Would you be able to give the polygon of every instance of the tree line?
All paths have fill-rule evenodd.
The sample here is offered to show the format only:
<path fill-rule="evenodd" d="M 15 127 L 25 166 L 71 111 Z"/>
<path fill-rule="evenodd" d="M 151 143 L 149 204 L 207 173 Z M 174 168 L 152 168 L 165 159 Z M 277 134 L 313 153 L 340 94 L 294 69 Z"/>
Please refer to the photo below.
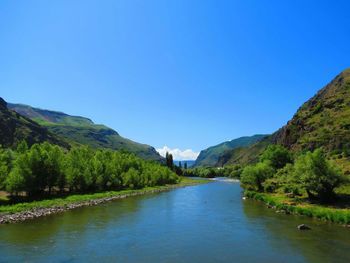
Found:
<path fill-rule="evenodd" d="M 272 193 L 279 192 L 288 194 L 294 196 L 299 196 L 306 194 L 309 199 L 316 199 L 322 202 L 328 202 L 335 198 L 335 189 L 343 184 L 347 183 L 346 179 L 339 168 L 331 161 L 327 159 L 325 153 L 320 149 L 310 152 L 303 153 L 295 156 L 283 146 L 277 145 L 270 145 L 262 154 L 258 163 L 254 165 L 249 165 L 244 168 L 241 175 L 241 182 L 244 188 L 251 190 L 262 192 L 268 192 Z"/>
<path fill-rule="evenodd" d="M 222 177 L 239 178 L 242 172 L 242 166 L 238 165 L 227 165 L 229 166 L 221 167 L 199 167 L 187 169 L 183 169 L 183 174 L 184 176 L 193 177 L 200 177 L 207 178 Z"/>
<path fill-rule="evenodd" d="M 25 142 L 21 142 L 16 150 L 0 148 L 0 189 L 5 190 L 14 195 L 24 193 L 28 196 L 50 195 L 60 192 L 88 192 L 129 189 L 136 189 L 159 185 L 178 183 L 179 178 L 172 170 L 158 163 L 143 160 L 130 153 L 107 150 L 102 149 L 94 150 L 86 146 L 77 147 L 73 148 L 68 151 L 63 149 L 58 146 L 47 143 L 35 144 L 29 148 Z"/>

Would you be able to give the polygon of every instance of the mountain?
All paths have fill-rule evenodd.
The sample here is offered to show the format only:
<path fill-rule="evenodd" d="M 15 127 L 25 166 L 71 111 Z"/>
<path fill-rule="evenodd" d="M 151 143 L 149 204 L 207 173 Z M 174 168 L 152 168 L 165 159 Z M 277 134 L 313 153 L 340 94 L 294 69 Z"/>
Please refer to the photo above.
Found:
<path fill-rule="evenodd" d="M 269 144 L 272 144 L 272 138 L 271 136 L 267 136 L 262 139 L 262 140 L 251 145 L 246 147 L 241 147 L 231 150 L 227 151 L 219 157 L 218 161 L 216 165 L 216 166 L 220 166 L 238 164 L 244 165 L 254 163 L 258 161 L 260 155 L 266 148 Z"/>
<path fill-rule="evenodd" d="M 237 151 L 233 151 L 220 160 L 220 164 L 245 163 L 254 162 L 259 154 L 264 150 L 269 143 L 280 144 L 295 152 L 311 150 L 322 147 L 329 157 L 334 159 L 342 165 L 344 169 L 350 171 L 346 166 L 348 166 L 350 153 L 350 69 L 346 69 L 337 76 L 327 85 L 323 88 L 313 97 L 302 105 L 290 121 L 286 125 L 270 136 L 250 147 Z"/>
<path fill-rule="evenodd" d="M 216 166 L 220 157 L 226 153 L 228 151 L 236 149 L 241 147 L 245 147 L 253 144 L 259 141 L 268 135 L 252 135 L 254 136 L 250 136 L 242 137 L 229 141 L 224 142 L 220 144 L 213 146 L 201 151 L 194 165 L 194 166 L 198 167 L 199 166 Z"/>
<path fill-rule="evenodd" d="M 15 147 L 20 142 L 24 140 L 30 145 L 42 142 L 47 141 L 53 144 L 59 145 L 66 148 L 69 148 L 69 144 L 67 142 L 50 132 L 46 128 L 41 126 L 34 121 L 21 115 L 16 112 L 9 109 L 7 105 L 6 101 L 0 98 L 0 144 L 4 147 Z"/>
<path fill-rule="evenodd" d="M 282 144 L 288 148 L 296 151 L 305 150 L 313 150 L 322 146 L 329 154 L 338 154 L 350 149 L 350 68 L 341 73 L 326 86 L 319 91 L 315 96 L 302 105 L 290 121 L 282 128 L 273 135 L 273 139 L 274 143 Z"/>
<path fill-rule="evenodd" d="M 73 116 L 60 112 L 45 110 L 21 104 L 13 104 L 9 103 L 8 107 L 14 111 L 34 121 L 47 128 L 50 132 L 66 139 L 73 145 L 79 145 L 81 144 L 88 145 L 94 148 L 104 148 L 116 150 L 123 150 L 131 152 L 144 159 L 148 160 L 161 161 L 163 159 L 154 148 L 148 145 L 138 143 L 122 137 L 114 130 L 106 126 L 94 124 L 93 121 L 87 118 L 78 116 Z"/>

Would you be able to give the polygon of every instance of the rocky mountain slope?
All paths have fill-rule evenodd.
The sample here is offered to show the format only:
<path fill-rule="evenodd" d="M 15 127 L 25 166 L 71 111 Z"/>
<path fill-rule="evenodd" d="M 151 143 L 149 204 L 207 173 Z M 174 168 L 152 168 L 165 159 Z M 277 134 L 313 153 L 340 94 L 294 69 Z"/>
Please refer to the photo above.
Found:
<path fill-rule="evenodd" d="M 16 112 L 9 109 L 7 105 L 6 101 L 0 98 L 0 144 L 4 147 L 16 147 L 20 142 L 24 140 L 30 145 L 36 143 L 47 141 L 53 144 L 57 144 L 68 149 L 69 145 L 66 141 L 50 132 L 46 128 L 41 126 L 34 121 L 21 115 Z"/>
<path fill-rule="evenodd" d="M 337 76 L 327 85 L 323 88 L 313 97 L 302 105 L 290 121 L 283 127 L 272 135 L 257 143 L 247 148 L 234 150 L 221 157 L 219 164 L 248 163 L 256 161 L 258 156 L 265 148 L 269 143 L 280 144 L 295 152 L 311 150 L 322 147 L 330 158 L 335 159 L 345 167 L 350 155 L 350 69 L 346 69 Z"/>

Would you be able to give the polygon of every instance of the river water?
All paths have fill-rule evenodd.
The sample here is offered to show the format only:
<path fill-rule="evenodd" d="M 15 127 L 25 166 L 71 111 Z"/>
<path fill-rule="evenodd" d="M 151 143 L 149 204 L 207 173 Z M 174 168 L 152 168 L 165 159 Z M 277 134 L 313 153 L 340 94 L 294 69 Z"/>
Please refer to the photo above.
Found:
<path fill-rule="evenodd" d="M 242 191 L 238 182 L 219 180 L 208 184 L 181 188 L 161 193 L 132 197 L 98 206 L 81 208 L 56 215 L 16 224 L 0 226 L 0 262 L 173 262 L 319 262 L 350 262 L 350 229 L 335 225 L 298 216 L 278 214 L 261 203 L 251 200 L 242 200 Z M 313 230 L 307 231 L 297 231 L 297 225 L 302 223 L 308 224 Z"/>

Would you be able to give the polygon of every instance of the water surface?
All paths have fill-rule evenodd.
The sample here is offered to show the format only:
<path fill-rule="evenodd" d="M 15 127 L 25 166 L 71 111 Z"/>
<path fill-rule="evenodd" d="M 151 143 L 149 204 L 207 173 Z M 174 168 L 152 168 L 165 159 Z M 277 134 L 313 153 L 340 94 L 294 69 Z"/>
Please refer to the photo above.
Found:
<path fill-rule="evenodd" d="M 81 208 L 56 215 L 16 224 L 0 226 L 0 262 L 172 262 L 350 262 L 350 229 L 335 225 L 297 216 L 278 214 L 258 202 L 241 198 L 242 192 L 238 182 L 216 181 L 208 184 L 177 189 L 157 194 L 133 197 L 98 206 Z M 312 227 L 311 231 L 300 232 L 295 226 L 304 222 Z"/>

